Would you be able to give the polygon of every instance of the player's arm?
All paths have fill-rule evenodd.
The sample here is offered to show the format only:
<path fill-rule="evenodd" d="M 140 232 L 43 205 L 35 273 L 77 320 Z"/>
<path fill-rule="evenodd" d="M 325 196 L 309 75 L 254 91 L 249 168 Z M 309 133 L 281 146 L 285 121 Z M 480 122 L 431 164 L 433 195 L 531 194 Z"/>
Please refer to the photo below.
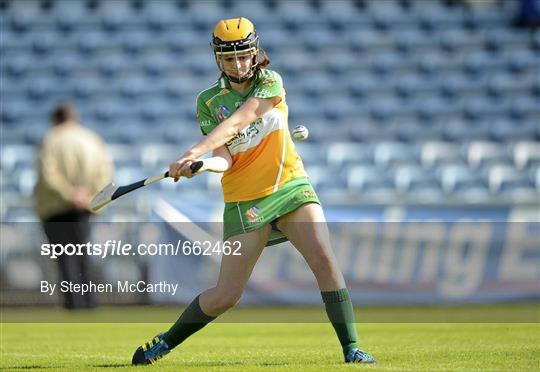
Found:
<path fill-rule="evenodd" d="M 227 143 L 245 128 L 257 119 L 261 117 L 273 108 L 280 101 L 280 97 L 264 98 L 259 98 L 251 97 L 232 115 L 228 118 L 224 120 L 202 141 L 198 144 L 192 147 L 186 154 L 190 154 L 198 157 Z"/>
<path fill-rule="evenodd" d="M 223 146 L 232 139 L 242 130 L 246 127 L 269 111 L 282 100 L 279 96 L 269 98 L 259 98 L 251 97 L 234 113 L 228 118 L 224 120 L 216 127 L 199 143 L 190 149 L 178 160 L 170 165 L 169 173 L 172 177 L 177 178 L 185 174 L 192 162 L 196 159 L 211 151 L 213 151 Z"/>
<path fill-rule="evenodd" d="M 213 159 L 209 166 L 208 171 L 222 173 L 228 170 L 232 165 L 233 160 L 231 155 L 227 147 L 224 145 L 219 147 L 213 151 L 213 157 L 207 160 Z M 206 164 L 206 159 L 205 162 Z"/>
<path fill-rule="evenodd" d="M 232 165 L 232 157 L 229 151 L 226 146 L 221 146 L 213 151 L 213 157 L 203 159 L 203 165 L 197 172 L 193 173 L 189 170 L 183 171 L 181 175 L 187 178 L 191 178 L 196 175 L 204 171 L 219 173 L 226 172 Z"/>

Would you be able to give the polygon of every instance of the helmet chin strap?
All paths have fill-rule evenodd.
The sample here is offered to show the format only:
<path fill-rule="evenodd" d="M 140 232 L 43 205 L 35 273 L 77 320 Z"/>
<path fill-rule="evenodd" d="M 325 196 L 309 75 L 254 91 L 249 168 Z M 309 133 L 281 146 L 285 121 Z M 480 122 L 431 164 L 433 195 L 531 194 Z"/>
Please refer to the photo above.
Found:
<path fill-rule="evenodd" d="M 254 76 L 253 71 L 251 71 L 250 74 L 240 78 L 226 74 L 224 71 L 224 73 L 230 81 L 231 81 L 235 83 L 241 83 L 249 80 Z"/>

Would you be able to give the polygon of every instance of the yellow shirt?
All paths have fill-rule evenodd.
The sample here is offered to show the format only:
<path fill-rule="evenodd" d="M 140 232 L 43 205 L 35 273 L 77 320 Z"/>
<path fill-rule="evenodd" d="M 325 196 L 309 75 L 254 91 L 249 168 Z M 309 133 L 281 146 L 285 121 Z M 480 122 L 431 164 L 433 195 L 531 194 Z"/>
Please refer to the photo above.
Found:
<path fill-rule="evenodd" d="M 72 208 L 69 201 L 75 187 L 85 187 L 91 195 L 95 194 L 111 181 L 113 170 L 112 158 L 106 148 L 104 143 L 98 135 L 88 129 L 81 126 L 77 123 L 66 123 L 52 127 L 43 141 L 39 156 L 38 182 L 36 187 L 35 202 L 35 209 L 41 220 L 46 220 L 56 215 L 69 212 Z"/>
<path fill-rule="evenodd" d="M 244 129 L 234 138 L 226 144 L 233 160 L 232 167 L 222 176 L 222 184 L 225 202 L 231 202 L 253 200 L 269 195 L 276 191 L 285 183 L 293 178 L 306 177 L 302 161 L 296 151 L 288 129 L 288 110 L 281 78 L 276 72 L 263 68 L 254 79 L 251 89 L 243 95 L 232 89 L 227 79 L 223 76 L 213 85 L 199 94 L 197 98 L 197 116 L 201 130 L 205 135 L 209 133 L 223 120 L 231 115 L 250 97 L 265 98 L 280 97 L 281 101 L 271 110 Z"/>

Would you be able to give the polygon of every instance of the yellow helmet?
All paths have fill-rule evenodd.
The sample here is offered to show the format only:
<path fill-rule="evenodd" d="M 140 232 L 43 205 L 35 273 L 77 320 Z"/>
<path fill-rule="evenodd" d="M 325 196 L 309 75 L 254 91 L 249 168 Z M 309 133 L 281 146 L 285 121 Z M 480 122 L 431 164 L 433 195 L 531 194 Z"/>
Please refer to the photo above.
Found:
<path fill-rule="evenodd" d="M 238 83 L 248 80 L 252 77 L 256 69 L 258 63 L 259 43 L 259 39 L 252 22 L 246 18 L 240 17 L 230 19 L 220 20 L 214 28 L 211 42 L 218 67 L 232 81 Z M 250 55 L 252 58 L 251 73 L 240 78 L 226 74 L 223 65 L 223 58 L 242 56 L 240 55 Z"/>

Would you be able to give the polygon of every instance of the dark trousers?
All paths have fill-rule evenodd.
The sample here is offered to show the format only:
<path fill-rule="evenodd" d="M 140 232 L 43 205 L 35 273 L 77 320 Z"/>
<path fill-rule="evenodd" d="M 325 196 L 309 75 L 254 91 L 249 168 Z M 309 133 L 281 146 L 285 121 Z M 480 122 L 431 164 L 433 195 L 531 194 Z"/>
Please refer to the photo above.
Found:
<path fill-rule="evenodd" d="M 44 230 L 48 239 L 51 244 L 85 244 L 90 240 L 90 224 L 89 220 L 90 216 L 90 212 L 71 212 L 55 216 L 43 223 Z M 64 254 L 57 258 L 60 277 L 61 281 L 67 281 L 78 284 L 87 283 L 91 280 L 91 271 L 89 259 L 88 255 L 73 255 L 69 256 Z M 87 293 L 83 295 L 76 293 L 64 292 L 64 307 L 68 309 L 93 308 L 97 306 L 97 301 L 94 293 Z"/>

